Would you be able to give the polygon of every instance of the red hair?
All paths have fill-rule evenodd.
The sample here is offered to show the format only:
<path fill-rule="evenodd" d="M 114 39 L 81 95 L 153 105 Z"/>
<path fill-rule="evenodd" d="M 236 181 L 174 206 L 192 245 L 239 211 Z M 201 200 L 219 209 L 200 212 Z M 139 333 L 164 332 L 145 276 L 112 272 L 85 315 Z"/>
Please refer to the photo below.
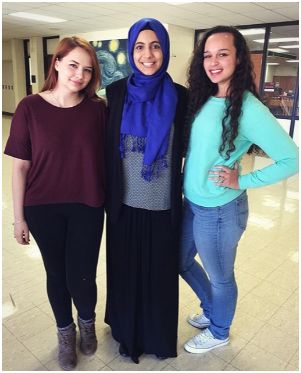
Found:
<path fill-rule="evenodd" d="M 71 37 L 67 37 L 61 40 L 52 58 L 51 64 L 49 70 L 48 75 L 41 92 L 54 89 L 57 83 L 58 77 L 58 73 L 55 67 L 56 60 L 60 60 L 68 54 L 74 49 L 78 47 L 82 48 L 88 53 L 91 58 L 92 64 L 92 76 L 90 81 L 86 87 L 81 91 L 84 95 L 90 98 L 97 98 L 96 91 L 101 85 L 101 76 L 100 72 L 99 63 L 94 49 L 87 40 L 77 36 L 73 36 Z"/>

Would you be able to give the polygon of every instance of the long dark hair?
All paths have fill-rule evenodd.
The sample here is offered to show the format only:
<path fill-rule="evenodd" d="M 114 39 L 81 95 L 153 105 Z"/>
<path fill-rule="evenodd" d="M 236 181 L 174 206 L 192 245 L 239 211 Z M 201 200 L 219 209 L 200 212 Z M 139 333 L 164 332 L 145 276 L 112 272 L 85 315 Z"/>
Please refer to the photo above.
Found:
<path fill-rule="evenodd" d="M 81 91 L 87 98 L 99 99 L 96 94 L 96 90 L 100 87 L 101 83 L 101 77 L 99 65 L 95 51 L 88 41 L 80 37 L 77 36 L 67 37 L 61 40 L 57 47 L 52 59 L 47 78 L 41 92 L 54 89 L 57 83 L 58 77 L 58 73 L 55 68 L 56 60 L 60 60 L 68 54 L 74 49 L 78 47 L 83 49 L 90 55 L 92 63 L 92 77 L 87 86 Z"/>
<path fill-rule="evenodd" d="M 240 32 L 232 26 L 216 26 L 205 33 L 200 42 L 196 45 L 188 72 L 188 77 L 189 101 L 187 119 L 188 127 L 190 127 L 196 115 L 209 98 L 211 96 L 216 94 L 218 90 L 218 85 L 211 82 L 207 75 L 203 66 L 204 56 L 204 50 L 207 39 L 212 35 L 218 33 L 229 33 L 233 35 L 234 43 L 236 50 L 237 65 L 231 80 L 227 93 L 227 97 L 225 115 L 222 121 L 222 142 L 219 149 L 220 154 L 225 156 L 226 160 L 230 158 L 230 153 L 235 150 L 234 141 L 238 133 L 239 120 L 242 110 L 242 105 L 243 93 L 247 90 L 254 94 L 259 99 L 254 80 L 253 66 L 251 61 L 250 54 L 246 41 Z"/>

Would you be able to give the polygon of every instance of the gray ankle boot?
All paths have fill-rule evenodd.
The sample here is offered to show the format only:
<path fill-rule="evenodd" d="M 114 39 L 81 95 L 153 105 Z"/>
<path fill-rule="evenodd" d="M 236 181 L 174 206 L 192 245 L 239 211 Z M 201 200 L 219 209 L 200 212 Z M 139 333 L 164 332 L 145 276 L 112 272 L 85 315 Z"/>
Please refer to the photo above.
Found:
<path fill-rule="evenodd" d="M 87 321 L 83 320 L 79 317 L 78 318 L 78 324 L 80 332 L 80 349 L 82 353 L 86 355 L 90 355 L 94 354 L 97 348 L 97 340 L 95 330 L 95 315 L 94 318 L 90 320 Z"/>
<path fill-rule="evenodd" d="M 70 370 L 74 369 L 77 363 L 76 344 L 76 327 L 74 323 L 71 323 L 68 327 L 64 328 L 58 328 L 58 344 L 59 342 L 58 349 L 59 349 L 58 354 L 58 360 L 60 367 L 64 370 Z"/>

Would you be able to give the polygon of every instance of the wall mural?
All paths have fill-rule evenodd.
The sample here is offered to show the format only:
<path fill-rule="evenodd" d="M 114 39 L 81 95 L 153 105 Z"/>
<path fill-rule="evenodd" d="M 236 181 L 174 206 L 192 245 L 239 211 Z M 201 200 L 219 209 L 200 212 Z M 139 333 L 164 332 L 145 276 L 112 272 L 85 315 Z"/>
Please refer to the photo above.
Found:
<path fill-rule="evenodd" d="M 95 49 L 97 57 L 99 61 L 102 77 L 102 88 L 96 93 L 100 96 L 104 96 L 106 86 L 113 82 L 129 75 L 132 71 L 127 58 L 127 39 L 112 39 L 114 40 L 96 41 L 92 41 L 91 44 Z"/>

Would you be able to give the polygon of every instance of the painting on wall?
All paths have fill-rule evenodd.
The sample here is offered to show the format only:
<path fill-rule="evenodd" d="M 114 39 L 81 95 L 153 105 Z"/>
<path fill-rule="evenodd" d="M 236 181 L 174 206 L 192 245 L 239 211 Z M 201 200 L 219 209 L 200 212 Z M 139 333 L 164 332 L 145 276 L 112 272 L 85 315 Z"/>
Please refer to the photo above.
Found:
<path fill-rule="evenodd" d="M 96 93 L 100 96 L 105 96 L 105 87 L 117 80 L 121 79 L 129 75 L 132 71 L 130 66 L 128 62 L 127 53 L 127 39 L 112 39 L 114 40 L 96 41 L 92 41 L 91 44 L 95 49 L 96 53 L 99 63 L 101 71 L 102 77 L 102 88 Z"/>

